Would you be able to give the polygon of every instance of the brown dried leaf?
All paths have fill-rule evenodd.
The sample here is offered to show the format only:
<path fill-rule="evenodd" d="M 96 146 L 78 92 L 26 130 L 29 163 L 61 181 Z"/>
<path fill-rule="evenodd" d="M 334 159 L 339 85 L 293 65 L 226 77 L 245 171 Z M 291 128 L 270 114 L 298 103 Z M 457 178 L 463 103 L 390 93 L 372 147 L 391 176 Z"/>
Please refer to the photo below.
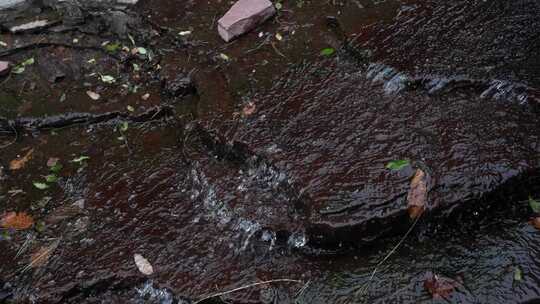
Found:
<path fill-rule="evenodd" d="M 68 206 L 64 206 L 57 208 L 47 216 L 44 220 L 45 223 L 49 225 L 55 225 L 66 219 L 72 218 L 82 213 L 82 209 L 79 207 L 75 205 L 66 205 Z"/>
<path fill-rule="evenodd" d="M 24 156 L 11 161 L 9 166 L 10 170 L 17 170 L 22 169 L 31 158 L 34 151 L 34 149 L 30 149 Z"/>
<path fill-rule="evenodd" d="M 35 268 L 43 266 L 47 263 L 52 254 L 55 250 L 59 244 L 59 240 L 57 240 L 50 245 L 48 246 L 43 246 L 39 248 L 39 249 L 32 253 L 30 260 L 30 263 L 24 268 L 23 272 L 29 268 Z"/>
<path fill-rule="evenodd" d="M 427 201 L 427 176 L 421 169 L 417 169 L 415 174 L 411 182 L 410 189 L 407 196 L 408 212 L 411 219 L 415 219 L 419 217 L 424 211 L 426 207 Z"/>
<path fill-rule="evenodd" d="M 0 226 L 4 228 L 21 230 L 30 228 L 34 223 L 34 221 L 32 217 L 23 212 L 15 213 L 17 212 L 9 212 L 4 214 L 0 220 Z"/>
<path fill-rule="evenodd" d="M 449 278 L 444 277 L 428 272 L 427 277 L 424 281 L 424 286 L 434 299 L 447 298 L 451 295 L 450 294 L 461 284 L 457 281 Z"/>
<path fill-rule="evenodd" d="M 255 112 L 256 108 L 255 104 L 251 102 L 250 102 L 246 105 L 245 105 L 242 111 L 243 115 L 245 116 L 249 116 L 253 114 Z"/>
<path fill-rule="evenodd" d="M 540 230 L 540 217 L 534 217 L 536 218 L 531 219 L 530 223 L 535 227 L 535 228 Z"/>

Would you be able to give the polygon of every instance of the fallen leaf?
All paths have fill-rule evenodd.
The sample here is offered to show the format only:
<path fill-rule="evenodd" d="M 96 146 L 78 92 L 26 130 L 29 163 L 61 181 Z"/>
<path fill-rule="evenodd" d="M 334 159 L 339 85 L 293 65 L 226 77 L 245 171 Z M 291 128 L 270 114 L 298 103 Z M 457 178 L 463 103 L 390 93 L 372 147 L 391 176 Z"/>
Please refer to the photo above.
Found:
<path fill-rule="evenodd" d="M 30 228 L 34 223 L 34 221 L 32 217 L 23 212 L 15 213 L 17 212 L 9 212 L 4 214 L 0 220 L 0 226 L 4 228 L 21 230 Z"/>
<path fill-rule="evenodd" d="M 535 228 L 540 230 L 540 217 L 536 217 L 534 218 L 530 221 L 531 225 L 533 225 Z"/>
<path fill-rule="evenodd" d="M 31 158 L 34 151 L 34 149 L 30 149 L 24 156 L 11 161 L 9 166 L 10 170 L 17 170 L 22 169 L 25 165 Z"/>
<path fill-rule="evenodd" d="M 514 281 L 518 282 L 522 281 L 523 277 L 522 275 L 522 271 L 521 268 L 517 267 L 516 266 L 514 273 Z"/>
<path fill-rule="evenodd" d="M 411 163 L 407 160 L 396 160 L 389 162 L 386 166 L 387 169 L 394 170 L 400 170 L 404 168 L 410 164 Z"/>
<path fill-rule="evenodd" d="M 143 100 L 147 100 L 150 96 L 150 95 L 151 94 L 147 93 L 141 96 L 142 101 Z"/>
<path fill-rule="evenodd" d="M 55 209 L 48 215 L 46 217 L 44 220 L 45 223 L 49 225 L 55 225 L 63 221 L 64 220 L 72 218 L 78 215 L 82 214 L 83 211 L 79 206 L 75 205 L 64 205 L 66 206 L 59 207 Z"/>
<path fill-rule="evenodd" d="M 90 157 L 86 156 L 80 156 L 76 158 L 71 161 L 71 162 L 76 163 L 82 163 L 82 162 L 90 159 Z"/>
<path fill-rule="evenodd" d="M 44 190 L 49 188 L 49 185 L 45 184 L 47 183 L 37 182 L 33 182 L 34 187 L 38 188 L 36 189 Z"/>
<path fill-rule="evenodd" d="M 153 268 L 152 266 L 147 259 L 145 259 L 142 255 L 138 254 L 134 254 L 134 260 L 137 267 L 139 271 L 145 275 L 149 275 L 153 274 Z"/>
<path fill-rule="evenodd" d="M 322 49 L 320 53 L 322 56 L 326 56 L 328 57 L 334 54 L 335 53 L 335 49 L 333 48 L 326 48 Z"/>
<path fill-rule="evenodd" d="M 227 55 L 223 53 L 220 53 L 219 56 L 222 60 L 227 61 L 231 60 L 229 59 L 231 58 Z"/>
<path fill-rule="evenodd" d="M 97 93 L 89 90 L 87 92 L 86 90 L 86 94 L 93 100 L 96 100 L 100 99 L 101 95 Z"/>
<path fill-rule="evenodd" d="M 407 196 L 408 212 L 411 219 L 415 219 L 419 217 L 424 211 L 427 203 L 427 182 L 428 176 L 421 169 L 417 169 L 415 174 L 412 180 L 411 179 L 410 189 Z"/>
<path fill-rule="evenodd" d="M 180 36 L 184 36 L 189 35 L 193 32 L 190 31 L 182 31 L 178 33 Z"/>
<path fill-rule="evenodd" d="M 45 179 L 47 183 L 53 183 L 58 181 L 58 176 L 57 176 L 54 174 L 50 174 L 46 176 L 45 175 Z"/>
<path fill-rule="evenodd" d="M 253 114 L 255 112 L 256 108 L 255 104 L 251 102 L 250 102 L 243 108 L 242 112 L 244 116 L 249 116 Z"/>
<path fill-rule="evenodd" d="M 102 82 L 111 84 L 112 83 L 113 83 L 117 80 L 112 76 L 108 75 L 100 75 L 100 78 Z"/>
<path fill-rule="evenodd" d="M 450 294 L 454 291 L 456 287 L 460 285 L 460 283 L 452 279 L 444 277 L 428 272 L 427 277 L 424 281 L 424 286 L 432 296 L 435 299 L 448 298 Z"/>
<path fill-rule="evenodd" d="M 283 37 L 280 33 L 276 33 L 275 36 L 275 38 L 279 41 L 280 41 L 284 38 Z"/>
<path fill-rule="evenodd" d="M 125 108 L 130 112 L 134 112 L 135 110 L 133 106 L 129 105 Z"/>
<path fill-rule="evenodd" d="M 60 241 L 58 240 L 49 245 L 50 246 L 43 246 L 41 247 L 37 250 L 32 253 L 30 259 L 30 263 L 21 271 L 24 272 L 30 268 L 35 268 L 40 267 L 46 265 L 53 253 L 57 247 Z"/>
<path fill-rule="evenodd" d="M 539 202 L 531 197 L 529 197 L 529 204 L 534 213 L 539 213 L 540 215 L 540 202 Z"/>

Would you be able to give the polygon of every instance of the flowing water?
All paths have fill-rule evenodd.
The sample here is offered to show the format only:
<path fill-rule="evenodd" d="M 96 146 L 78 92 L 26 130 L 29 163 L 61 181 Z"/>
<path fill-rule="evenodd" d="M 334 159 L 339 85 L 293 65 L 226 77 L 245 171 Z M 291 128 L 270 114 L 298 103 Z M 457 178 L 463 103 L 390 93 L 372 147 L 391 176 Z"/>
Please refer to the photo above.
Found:
<path fill-rule="evenodd" d="M 16 142 L 0 150 L 0 211 L 28 212 L 37 222 L 32 230 L 4 230 L 0 240 L 0 300 L 20 303 L 189 303 L 213 294 L 266 280 L 288 279 L 302 282 L 274 282 L 225 294 L 204 303 L 535 303 L 540 300 L 540 232 L 527 221 L 532 215 L 526 199 L 540 196 L 540 119 L 538 115 L 540 95 L 540 4 L 536 1 L 370 1 L 292 1 L 285 3 L 277 18 L 228 45 L 220 41 L 215 30 L 215 20 L 227 10 L 228 0 L 210 4 L 202 1 L 142 0 L 132 9 L 163 31 L 191 31 L 187 38 L 162 34 L 145 45 L 159 54 L 159 69 L 131 78 L 131 66 L 88 50 L 45 48 L 7 57 L 15 62 L 27 57 L 60 56 L 70 68 L 83 61 L 82 72 L 119 73 L 118 82 L 138 83 L 138 93 L 91 82 L 96 76 L 67 76 L 62 82 L 50 84 L 31 66 L 26 76 L 14 76 L 2 85 L 0 115 L 9 119 L 27 117 Z M 428 212 L 416 222 L 408 218 L 406 196 L 416 167 L 430 174 Z M 191 72 L 198 93 L 170 97 L 163 83 Z M 93 118 L 50 130 L 31 118 L 47 115 L 60 120 L 76 113 L 91 113 Z M 31 186 L 50 172 L 46 161 L 56 156 L 64 166 L 57 181 L 45 191 Z M 449 294 L 437 299 L 425 288 L 432 272 L 452 282 Z M 132 255 L 141 254 L 152 264 L 154 273 L 147 277 L 137 270 Z M 42 246 L 53 251 L 44 265 L 27 267 Z M 26 167 L 9 171 L 10 161 L 34 148 Z M 385 168 L 386 162 L 402 158 L 411 159 L 411 165 L 396 173 Z M 166 104 L 173 113 L 159 116 L 147 110 Z M 101 90 L 102 100 L 92 102 L 85 94 L 88 89 Z M 20 40 L 44 39 L 40 33 L 19 36 Z M 334 56 L 320 56 L 321 48 L 336 48 Z M 127 105 L 135 107 L 135 114 L 122 114 Z M 12 43 L 13 36 L 2 33 L 0 40 Z M 86 34 L 89 42 L 106 39 Z M 80 156 L 90 157 L 82 161 L 72 161 Z M 148 91 L 149 99 L 139 98 Z"/>

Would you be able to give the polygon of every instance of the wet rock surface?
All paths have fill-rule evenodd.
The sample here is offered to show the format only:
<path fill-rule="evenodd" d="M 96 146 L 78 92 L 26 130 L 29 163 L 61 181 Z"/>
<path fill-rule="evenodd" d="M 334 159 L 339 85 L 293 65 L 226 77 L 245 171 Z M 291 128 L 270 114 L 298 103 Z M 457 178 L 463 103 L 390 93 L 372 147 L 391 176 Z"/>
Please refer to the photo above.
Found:
<path fill-rule="evenodd" d="M 45 1 L 1 12 L 0 59 L 12 62 L 16 70 L 0 81 L 0 217 L 12 211 L 25 214 L 32 227 L 21 230 L 1 228 L 0 242 L 0 299 L 13 302 L 66 303 L 184 303 L 267 280 L 285 279 L 302 281 L 268 283 L 225 294 L 203 302 L 266 303 L 431 303 L 435 300 L 466 303 L 518 303 L 538 301 L 540 236 L 528 222 L 531 212 L 526 199 L 540 197 L 538 95 L 535 42 L 538 6 L 534 1 L 460 1 L 449 3 L 441 1 L 284 1 L 276 17 L 227 45 L 216 32 L 217 20 L 231 7 L 229 2 L 158 0 L 126 4 L 121 1 Z M 407 214 L 407 198 L 416 168 L 427 174 L 427 209 L 416 223 Z M 52 17 L 61 22 L 41 30 L 9 34 L 7 24 Z M 407 159 L 411 164 L 395 172 L 385 167 L 391 160 Z M 133 259 L 140 255 L 152 266 L 152 272 L 141 273 Z"/>

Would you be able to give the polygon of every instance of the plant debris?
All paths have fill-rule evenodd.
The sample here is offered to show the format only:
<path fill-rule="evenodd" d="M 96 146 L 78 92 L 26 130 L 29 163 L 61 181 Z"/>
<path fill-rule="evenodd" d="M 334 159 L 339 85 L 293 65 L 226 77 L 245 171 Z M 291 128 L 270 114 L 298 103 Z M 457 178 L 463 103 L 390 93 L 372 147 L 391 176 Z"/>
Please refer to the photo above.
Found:
<path fill-rule="evenodd" d="M 10 170 L 17 170 L 22 169 L 31 158 L 34 151 L 34 149 L 30 149 L 25 155 L 21 157 L 11 161 L 9 166 Z"/>
<path fill-rule="evenodd" d="M 33 218 L 24 212 L 18 212 L 20 213 L 13 212 L 9 212 L 4 214 L 0 220 L 0 226 L 4 228 L 22 230 L 30 228 L 34 223 Z"/>
<path fill-rule="evenodd" d="M 153 268 L 149 261 L 141 255 L 139 254 L 134 254 L 134 261 L 137 267 L 141 273 L 148 276 L 153 274 Z"/>
<path fill-rule="evenodd" d="M 426 207 L 427 201 L 427 181 L 428 177 L 423 170 L 417 169 L 415 174 L 411 182 L 410 189 L 407 196 L 408 212 L 411 219 L 415 219 L 419 217 L 424 211 Z"/>

